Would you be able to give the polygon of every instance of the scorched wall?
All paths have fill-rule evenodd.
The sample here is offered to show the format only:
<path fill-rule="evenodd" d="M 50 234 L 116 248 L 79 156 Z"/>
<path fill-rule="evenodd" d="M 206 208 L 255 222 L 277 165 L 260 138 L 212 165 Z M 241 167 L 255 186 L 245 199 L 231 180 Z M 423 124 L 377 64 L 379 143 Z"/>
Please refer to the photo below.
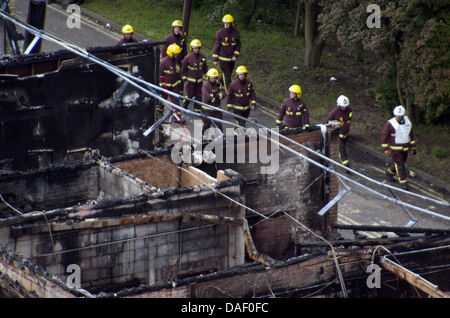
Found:
<path fill-rule="evenodd" d="M 163 189 L 154 187 L 107 162 L 79 165 L 76 173 L 64 173 L 66 169 L 50 169 L 25 176 L 42 183 L 38 191 L 33 187 L 26 187 L 21 174 L 9 175 L 1 178 L 0 183 L 8 186 L 8 196 L 25 201 L 40 194 L 43 203 L 47 201 L 40 188 L 46 188 L 46 181 L 51 175 L 53 187 L 58 190 L 58 183 L 66 193 L 76 193 L 80 204 L 66 208 L 63 198 L 63 192 L 59 192 L 60 205 L 51 210 L 37 211 L 11 216 L 0 220 L 0 241 L 5 248 L 26 258 L 64 280 L 69 276 L 67 269 L 70 264 L 78 264 L 81 270 L 81 287 L 94 291 L 108 290 L 122 286 L 150 285 L 160 282 L 167 282 L 179 276 L 233 267 L 244 263 L 245 248 L 242 229 L 243 209 L 216 193 L 222 193 L 237 201 L 241 199 L 241 180 L 231 180 L 211 183 L 207 186 L 199 186 Z M 194 167 L 188 169 L 195 172 Z M 215 182 L 213 178 L 204 176 Z M 144 160 L 143 164 L 150 164 Z"/>

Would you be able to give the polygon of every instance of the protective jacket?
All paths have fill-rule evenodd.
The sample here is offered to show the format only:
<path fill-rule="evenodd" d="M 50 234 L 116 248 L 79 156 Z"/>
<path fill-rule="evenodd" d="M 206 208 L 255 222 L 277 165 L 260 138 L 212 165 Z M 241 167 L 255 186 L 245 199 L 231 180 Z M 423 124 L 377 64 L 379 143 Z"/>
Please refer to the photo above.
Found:
<path fill-rule="evenodd" d="M 176 35 L 173 33 L 165 37 L 165 44 L 162 45 L 161 50 L 161 58 L 165 58 L 167 55 L 167 47 L 172 44 L 174 43 L 178 45 L 179 46 L 181 51 L 178 56 L 177 60 L 180 64 L 185 57 L 187 53 L 187 47 L 186 40 L 184 36 L 180 34 Z"/>
<path fill-rule="evenodd" d="M 213 83 L 212 83 L 208 80 L 203 84 L 202 91 L 202 99 L 203 103 L 204 103 L 220 108 L 221 100 L 222 99 L 226 97 L 226 92 L 222 85 L 222 84 L 217 81 Z M 204 105 L 203 104 L 203 109 L 208 110 L 214 110 Z M 213 97 L 210 97 L 212 93 Z"/>
<path fill-rule="evenodd" d="M 180 70 L 180 67 L 175 59 L 168 56 L 161 60 L 160 67 L 160 81 L 159 83 L 160 87 L 165 88 L 175 93 L 180 94 L 182 90 Z"/>
<path fill-rule="evenodd" d="M 246 79 L 243 81 L 237 79 L 230 83 L 228 88 L 227 101 L 227 106 L 228 110 L 234 109 L 236 111 L 245 111 L 249 109 L 251 105 L 256 106 L 256 95 L 253 83 L 250 80 Z"/>
<path fill-rule="evenodd" d="M 408 151 L 410 147 L 414 148 L 416 144 L 414 136 L 412 129 L 412 125 L 407 116 L 403 116 L 402 121 L 399 123 L 394 117 L 386 123 L 382 133 L 382 137 L 381 140 L 383 151 L 390 149 L 394 152 L 395 151 Z"/>
<path fill-rule="evenodd" d="M 217 82 L 212 83 L 208 80 L 203 84 L 202 89 L 202 102 L 211 105 L 218 108 L 221 108 L 220 103 L 221 105 L 221 99 L 225 98 L 226 92 L 221 82 L 215 81 Z M 203 110 L 205 111 L 207 115 L 217 118 L 222 119 L 223 117 L 222 112 L 213 109 L 207 106 L 202 105 Z M 202 133 L 211 126 L 211 122 L 207 117 L 202 118 L 203 122 L 203 126 Z M 216 123 L 216 126 L 221 130 L 223 129 L 221 123 Z"/>
<path fill-rule="evenodd" d="M 305 102 L 301 99 L 295 98 L 296 99 L 286 98 L 282 103 L 279 114 L 276 120 L 276 124 L 279 125 L 283 122 L 287 127 L 292 128 L 296 128 L 305 126 L 306 127 L 310 126 L 308 108 Z"/>
<path fill-rule="evenodd" d="M 203 53 L 197 53 L 191 52 L 193 53 L 188 54 L 183 61 L 181 71 L 182 80 L 187 81 L 190 83 L 203 83 L 203 74 L 207 74 L 208 68 L 205 56 Z"/>
<path fill-rule="evenodd" d="M 332 121 L 338 121 L 340 124 L 339 137 L 343 139 L 347 139 L 350 129 L 350 125 L 352 117 L 352 110 L 348 107 L 347 106 L 344 110 L 340 107 L 335 107 L 335 108 L 331 110 L 327 117 L 327 122 Z"/>
<path fill-rule="evenodd" d="M 222 28 L 216 33 L 212 56 L 214 61 L 231 62 L 232 57 L 239 57 L 241 46 L 240 37 L 240 33 L 234 26 L 229 28 Z"/>
<path fill-rule="evenodd" d="M 128 44 L 132 43 L 136 43 L 139 42 L 135 39 L 131 37 L 130 40 L 128 40 L 124 37 L 118 41 L 117 44 L 118 45 Z"/>
<path fill-rule="evenodd" d="M 387 171 L 388 176 L 392 179 L 393 175 L 397 173 L 399 183 L 403 185 L 407 183 L 407 172 L 406 163 L 408 156 L 408 151 L 410 147 L 415 148 L 416 143 L 415 141 L 411 123 L 407 116 L 403 116 L 401 122 L 398 122 L 395 117 L 390 120 L 386 123 L 382 133 L 381 143 L 384 151 L 391 149 L 392 161 Z"/>

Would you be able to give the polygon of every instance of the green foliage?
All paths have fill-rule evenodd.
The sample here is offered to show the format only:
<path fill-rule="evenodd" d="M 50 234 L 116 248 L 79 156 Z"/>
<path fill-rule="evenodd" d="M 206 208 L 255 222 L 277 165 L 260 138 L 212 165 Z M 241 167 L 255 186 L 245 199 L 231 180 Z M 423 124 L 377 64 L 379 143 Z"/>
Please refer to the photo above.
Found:
<path fill-rule="evenodd" d="M 436 122 L 443 118 L 450 118 L 450 72 L 448 66 L 450 62 L 450 18 L 446 17 L 445 19 L 439 20 L 432 18 L 426 21 L 416 41 L 406 41 L 403 49 L 405 53 L 401 62 L 405 66 L 402 70 L 402 76 L 405 80 L 407 91 L 414 97 L 414 101 L 420 105 L 426 122 L 429 123 Z"/>
<path fill-rule="evenodd" d="M 369 28 L 366 23 L 369 14 L 366 10 L 368 5 L 372 4 L 372 0 L 353 1 L 347 0 L 336 1 L 332 0 L 321 1 L 325 9 L 320 19 L 323 24 L 323 30 L 329 36 L 336 35 L 343 49 L 352 54 L 357 53 L 362 49 L 366 52 L 371 51 L 381 55 L 378 63 L 384 63 L 387 57 L 391 64 L 396 70 L 400 80 L 398 90 L 401 94 L 398 99 L 410 100 L 411 104 L 419 107 L 427 123 L 438 122 L 450 118 L 450 105 L 449 101 L 450 83 L 450 72 L 448 66 L 450 62 L 450 7 L 446 1 L 440 1 L 412 0 L 408 1 L 396 0 L 380 0 L 375 3 L 381 8 L 381 28 Z M 384 96 L 374 95 L 383 100 Z"/>
<path fill-rule="evenodd" d="M 391 68 L 389 72 L 383 76 L 381 78 L 374 87 L 365 91 L 368 97 L 374 100 L 386 114 L 390 116 L 392 112 L 393 107 L 399 104 L 397 93 L 396 86 L 395 70 Z"/>
<path fill-rule="evenodd" d="M 297 1 L 280 1 L 260 0 L 253 16 L 254 20 L 260 23 L 266 24 L 277 27 L 285 31 L 292 31 L 295 22 L 296 8 Z"/>
<path fill-rule="evenodd" d="M 445 158 L 449 156 L 449 149 L 447 148 L 442 147 L 441 145 L 437 145 L 432 148 L 432 153 L 436 158 L 441 159 Z"/>

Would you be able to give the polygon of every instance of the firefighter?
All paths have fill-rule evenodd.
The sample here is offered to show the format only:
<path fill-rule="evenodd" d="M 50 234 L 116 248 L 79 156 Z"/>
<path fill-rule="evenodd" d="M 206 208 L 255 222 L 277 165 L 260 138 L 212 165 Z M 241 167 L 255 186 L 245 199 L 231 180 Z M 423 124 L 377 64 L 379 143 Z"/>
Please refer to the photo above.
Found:
<path fill-rule="evenodd" d="M 131 25 L 128 24 L 123 26 L 122 31 L 123 35 L 122 39 L 117 42 L 117 45 L 120 45 L 132 43 L 136 43 L 137 41 L 137 40 L 133 38 L 134 29 L 133 28 Z"/>
<path fill-rule="evenodd" d="M 211 68 L 207 73 L 207 81 L 203 84 L 202 89 L 202 102 L 213 106 L 219 108 L 221 107 L 221 100 L 226 97 L 226 92 L 223 86 L 219 81 L 219 73 L 216 68 Z M 213 109 L 205 105 L 202 105 L 203 110 L 207 115 L 216 118 L 223 119 L 222 112 Z M 203 125 L 202 134 L 211 126 L 211 122 L 208 118 L 203 118 Z M 217 122 L 216 124 L 219 129 L 223 132 L 222 123 Z"/>
<path fill-rule="evenodd" d="M 187 53 L 187 45 L 185 36 L 182 33 L 183 25 L 180 20 L 175 20 L 172 24 L 172 33 L 167 36 L 164 40 L 165 44 L 162 45 L 161 52 L 161 58 L 165 58 L 167 55 L 167 49 L 169 45 L 173 44 L 177 44 L 180 48 L 180 52 L 177 58 L 177 62 L 181 65 L 182 62 Z"/>
<path fill-rule="evenodd" d="M 172 44 L 167 47 L 166 54 L 168 55 L 160 61 L 160 79 L 159 86 L 177 94 L 182 94 L 181 72 L 180 74 L 181 69 L 177 61 L 177 55 L 181 53 L 180 47 L 176 44 Z M 175 96 L 170 95 L 164 92 L 161 92 L 160 96 L 165 99 L 168 97 L 175 105 L 179 106 L 179 98 Z M 164 110 L 164 106 L 160 103 L 159 108 L 159 116 L 161 116 Z"/>
<path fill-rule="evenodd" d="M 234 26 L 234 18 L 228 14 L 223 17 L 222 21 L 224 26 L 224 27 L 217 31 L 216 35 L 212 54 L 214 66 L 217 66 L 220 62 L 220 68 L 223 72 L 225 77 L 225 82 L 227 88 L 231 81 L 231 75 L 234 69 L 236 60 L 239 56 L 241 47 L 240 33 Z"/>
<path fill-rule="evenodd" d="M 247 79 L 248 72 L 246 66 L 239 66 L 236 70 L 237 77 L 234 81 L 229 84 L 227 95 L 227 105 L 228 111 L 245 118 L 249 118 L 250 111 L 256 109 L 256 95 L 254 85 L 251 81 Z M 245 127 L 245 120 L 236 118 L 236 123 L 241 126 Z"/>
<path fill-rule="evenodd" d="M 293 129 L 301 128 L 308 129 L 310 125 L 308 108 L 305 102 L 301 98 L 301 87 L 298 85 L 292 85 L 289 89 L 289 98 L 285 99 L 281 104 L 279 114 L 276 120 L 276 128 L 278 128 Z"/>
<path fill-rule="evenodd" d="M 342 165 L 349 167 L 349 161 L 346 149 L 347 137 L 348 139 L 350 129 L 350 125 L 352 117 L 352 111 L 350 107 L 349 108 L 350 103 L 348 98 L 344 95 L 340 95 L 337 99 L 335 109 L 331 110 L 327 117 L 327 123 L 337 121 L 340 127 L 339 132 L 339 157 Z"/>
<path fill-rule="evenodd" d="M 203 74 L 206 74 L 208 70 L 207 62 L 204 54 L 200 52 L 202 44 L 198 39 L 194 39 L 190 44 L 190 48 L 192 52 L 185 57 L 182 64 L 181 73 L 182 79 L 184 82 L 186 90 L 186 97 L 192 99 L 192 98 L 201 102 L 202 96 Z M 200 113 L 201 113 L 201 106 L 194 102 L 194 111 Z M 190 102 L 186 100 L 183 101 L 183 106 L 187 109 Z"/>
<path fill-rule="evenodd" d="M 411 149 L 414 156 L 416 153 L 416 144 L 412 128 L 412 125 L 406 114 L 405 108 L 400 105 L 395 107 L 393 111 L 394 118 L 390 119 L 386 124 L 382 132 L 381 142 L 384 153 L 388 156 L 389 154 L 389 149 L 391 150 L 392 162 L 387 171 L 386 174 L 389 181 L 394 181 L 394 176 L 396 173 L 401 187 L 405 190 L 409 190 L 408 184 L 406 163 L 408 155 L 408 151 Z"/>

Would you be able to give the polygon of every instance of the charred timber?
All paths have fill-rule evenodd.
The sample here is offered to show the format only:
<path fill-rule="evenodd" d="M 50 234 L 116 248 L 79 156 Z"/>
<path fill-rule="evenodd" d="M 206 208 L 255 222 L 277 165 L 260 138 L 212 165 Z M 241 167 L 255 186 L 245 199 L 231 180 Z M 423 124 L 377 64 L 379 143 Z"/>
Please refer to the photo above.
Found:
<path fill-rule="evenodd" d="M 329 244 L 336 246 L 366 246 L 385 245 L 400 242 L 427 240 L 440 237 L 439 235 L 422 235 L 420 236 L 396 237 L 383 238 L 363 239 L 336 240 L 324 242 L 324 241 L 307 242 L 301 243 L 296 244 L 296 247 L 302 248 L 309 247 L 316 247 L 329 246 Z"/>
<path fill-rule="evenodd" d="M 422 228 L 418 228 L 396 227 L 389 226 L 367 225 L 356 225 L 334 224 L 334 228 L 338 229 L 347 230 L 366 231 L 383 232 L 406 233 L 438 233 L 442 234 L 446 233 L 450 233 L 450 229 L 444 229 Z"/>

